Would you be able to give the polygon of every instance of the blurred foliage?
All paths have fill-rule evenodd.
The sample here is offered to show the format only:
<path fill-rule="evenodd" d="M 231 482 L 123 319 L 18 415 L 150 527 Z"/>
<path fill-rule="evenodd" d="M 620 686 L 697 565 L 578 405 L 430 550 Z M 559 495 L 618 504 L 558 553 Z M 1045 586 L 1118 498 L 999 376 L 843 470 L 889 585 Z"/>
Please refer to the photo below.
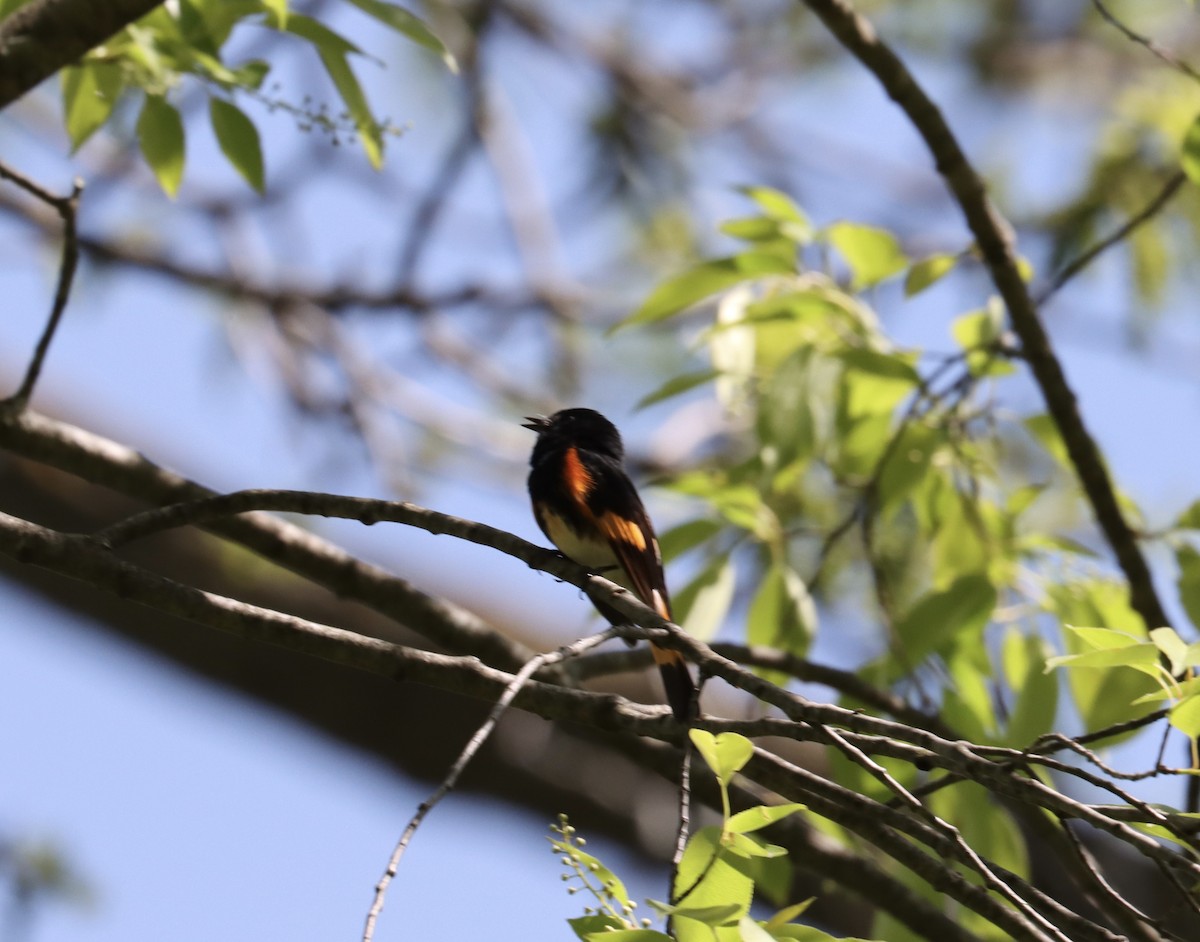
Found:
<path fill-rule="evenodd" d="M 289 10 L 289 0 L 181 0 L 161 6 L 87 55 L 80 64 L 63 70 L 62 83 L 64 119 L 73 150 L 80 147 L 115 114 L 126 100 L 141 100 L 136 132 L 143 156 L 167 194 L 176 195 L 184 171 L 186 143 L 182 118 L 169 99 L 186 79 L 201 82 L 209 94 L 211 127 L 224 155 L 248 184 L 261 193 L 266 182 L 259 131 L 234 100 L 241 94 L 293 112 L 310 128 L 322 130 L 336 138 L 342 134 L 357 138 L 370 163 L 377 168 L 382 164 L 385 135 L 395 130 L 374 115 L 349 61 L 351 56 L 362 56 L 359 47 L 310 16 Z M 223 52 L 238 29 L 284 32 L 311 45 L 341 99 L 345 111 L 335 115 L 324 107 L 314 110 L 268 96 L 263 90 L 272 65 L 261 57 L 228 63 Z M 346 0 L 378 22 L 439 55 L 453 68 L 455 62 L 439 39 L 413 13 L 385 0 Z M 10 2 L 0 10 L 0 17 L 23 4 Z"/>

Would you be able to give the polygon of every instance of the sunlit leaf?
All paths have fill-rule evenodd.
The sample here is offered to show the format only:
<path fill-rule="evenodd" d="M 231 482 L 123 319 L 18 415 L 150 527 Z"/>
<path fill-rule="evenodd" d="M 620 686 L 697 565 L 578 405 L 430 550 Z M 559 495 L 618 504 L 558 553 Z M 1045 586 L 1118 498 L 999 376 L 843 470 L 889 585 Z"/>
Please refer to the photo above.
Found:
<path fill-rule="evenodd" d="M 785 274 L 795 271 L 795 265 L 776 254 L 748 251 L 734 256 L 702 263 L 675 277 L 669 279 L 655 288 L 640 308 L 631 316 L 619 324 L 618 328 L 651 323 L 670 317 L 713 295 L 741 282 L 773 274 Z"/>
<path fill-rule="evenodd" d="M 693 729 L 688 731 L 691 740 L 706 763 L 720 782 L 727 785 L 734 775 L 749 761 L 753 754 L 753 743 L 745 737 L 735 733 L 723 733 L 715 735 L 702 730 Z"/>
<path fill-rule="evenodd" d="M 137 122 L 137 134 L 142 152 L 163 190 L 172 198 L 176 195 L 182 178 L 185 160 L 185 142 L 183 125 L 178 111 L 163 98 L 147 94 Z"/>
<path fill-rule="evenodd" d="M 589 933 L 582 936 L 585 942 L 676 942 L 672 937 L 656 930 L 645 928 L 631 929 L 602 930 L 598 932 Z"/>
<path fill-rule="evenodd" d="M 108 120 L 125 85 L 119 67 L 112 63 L 85 61 L 82 65 L 68 67 L 62 71 L 62 88 L 65 126 L 71 143 L 72 152 L 76 150 L 100 127 Z"/>
<path fill-rule="evenodd" d="M 852 287 L 856 290 L 871 287 L 905 269 L 908 260 L 894 235 L 884 229 L 848 222 L 837 222 L 828 227 L 825 235 L 845 261 L 851 272 Z"/>
<path fill-rule="evenodd" d="M 1188 506 L 1176 519 L 1173 526 L 1178 529 L 1200 530 L 1200 500 L 1197 500 Z"/>
<path fill-rule="evenodd" d="M 1124 666 L 1145 671 L 1157 677 L 1156 668 L 1159 662 L 1160 653 L 1156 646 L 1148 642 L 1115 648 L 1100 649 L 1074 654 L 1055 656 L 1046 661 L 1047 670 L 1060 667 L 1077 668 L 1111 668 Z"/>
<path fill-rule="evenodd" d="M 720 842 L 721 832 L 720 827 L 710 826 L 695 831 L 689 840 L 675 877 L 674 894 L 677 898 L 686 892 L 685 905 L 696 907 L 738 905 L 738 916 L 748 913 L 754 889 L 753 880 L 742 868 L 730 862 L 730 855 L 724 851 Z M 672 922 L 677 941 L 679 942 L 736 942 L 737 929 L 714 928 L 704 923 L 680 917 Z"/>
<path fill-rule="evenodd" d="M 958 262 L 959 256 L 951 254 L 935 254 L 913 264 L 906 275 L 904 285 L 905 296 L 911 297 L 919 293 L 937 282 L 952 270 Z"/>
<path fill-rule="evenodd" d="M 1187 666 L 1189 650 L 1188 644 L 1171 627 L 1158 627 L 1150 630 L 1149 635 L 1152 642 L 1167 660 L 1170 671 L 1173 675 L 1180 675 Z"/>
<path fill-rule="evenodd" d="M 805 810 L 806 806 L 799 803 L 788 803 L 788 804 L 765 806 L 756 806 L 734 814 L 726 824 L 725 829 L 732 832 L 747 833 L 761 829 L 800 811 Z"/>
<path fill-rule="evenodd" d="M 1191 695 L 1179 703 L 1169 712 L 1169 721 L 1171 725 L 1193 739 L 1200 737 L 1200 695 Z"/>
<path fill-rule="evenodd" d="M 578 939 L 586 940 L 594 933 L 604 932 L 626 928 L 627 924 L 609 914 L 593 914 L 566 920 Z"/>

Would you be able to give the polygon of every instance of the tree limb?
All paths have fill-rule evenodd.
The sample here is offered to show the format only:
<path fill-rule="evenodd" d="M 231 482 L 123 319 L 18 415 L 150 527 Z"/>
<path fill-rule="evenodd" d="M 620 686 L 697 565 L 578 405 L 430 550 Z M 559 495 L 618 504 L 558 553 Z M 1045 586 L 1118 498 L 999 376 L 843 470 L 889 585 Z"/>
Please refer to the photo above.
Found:
<path fill-rule="evenodd" d="M 33 0 L 0 22 L 0 111 L 64 67 L 76 62 L 90 50 L 161 4 L 161 0 Z"/>

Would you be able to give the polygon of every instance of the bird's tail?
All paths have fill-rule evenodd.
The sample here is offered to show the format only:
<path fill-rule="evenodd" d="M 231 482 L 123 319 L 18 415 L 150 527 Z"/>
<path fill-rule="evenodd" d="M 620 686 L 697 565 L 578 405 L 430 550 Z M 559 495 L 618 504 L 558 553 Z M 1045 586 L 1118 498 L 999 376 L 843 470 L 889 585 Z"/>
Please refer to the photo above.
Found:
<path fill-rule="evenodd" d="M 679 652 L 659 647 L 651 644 L 651 650 L 662 677 L 666 699 L 672 710 L 676 720 L 682 724 L 688 724 L 698 716 L 698 701 L 696 687 L 685 660 Z"/>

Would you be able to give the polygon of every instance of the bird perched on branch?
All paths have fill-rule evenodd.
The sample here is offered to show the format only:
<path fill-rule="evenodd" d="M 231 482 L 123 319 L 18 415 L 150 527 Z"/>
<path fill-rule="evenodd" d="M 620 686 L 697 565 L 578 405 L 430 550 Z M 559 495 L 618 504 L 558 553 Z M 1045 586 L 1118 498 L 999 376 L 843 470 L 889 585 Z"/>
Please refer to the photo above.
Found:
<path fill-rule="evenodd" d="M 672 618 L 659 547 L 652 525 L 634 485 L 623 468 L 624 449 L 618 429 L 602 414 L 587 408 L 571 408 L 545 417 L 528 417 L 524 427 L 537 432 L 528 484 L 534 515 L 542 531 L 567 558 L 627 588 L 666 620 Z M 677 652 L 650 644 L 662 677 L 667 700 L 678 722 L 685 723 L 696 716 L 696 688 L 683 656 Z M 616 626 L 630 621 L 611 606 L 596 602 L 599 612 Z"/>

